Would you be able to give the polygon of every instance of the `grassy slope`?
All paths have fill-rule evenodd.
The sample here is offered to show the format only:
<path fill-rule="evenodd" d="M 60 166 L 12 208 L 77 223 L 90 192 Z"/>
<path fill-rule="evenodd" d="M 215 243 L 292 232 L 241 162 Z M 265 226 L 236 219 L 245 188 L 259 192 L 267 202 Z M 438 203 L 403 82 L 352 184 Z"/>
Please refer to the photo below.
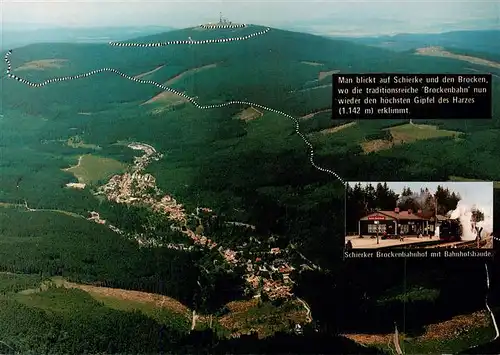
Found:
<path fill-rule="evenodd" d="M 123 172 L 125 169 L 125 164 L 124 164 L 112 159 L 91 155 L 84 155 L 78 158 L 78 164 L 65 170 L 75 175 L 79 182 L 88 184 L 91 183 L 98 183 L 99 181 L 103 181 L 115 174 Z"/>
<path fill-rule="evenodd" d="M 144 346 L 137 330 L 132 329 L 143 321 L 153 326 L 150 336 L 154 337 L 154 332 L 164 328 L 174 330 L 173 338 L 179 340 L 181 335 L 187 335 L 191 329 L 192 311 L 180 303 L 167 297 L 155 294 L 70 283 L 60 277 L 45 279 L 38 275 L 0 273 L 0 302 L 5 307 L 4 313 L 0 312 L 0 329 L 4 329 L 2 341 L 17 347 L 19 351 L 27 351 L 30 346 L 43 346 L 43 340 L 34 338 L 44 336 L 38 329 L 23 329 L 38 318 L 45 321 L 47 327 L 57 334 L 67 332 L 66 325 L 61 326 L 61 321 L 70 324 L 77 322 L 96 327 L 88 336 L 97 337 L 99 330 L 99 315 L 111 317 L 116 320 L 134 315 L 136 323 L 123 324 L 117 329 L 108 329 L 104 335 L 113 346 L 120 346 L 116 342 L 122 331 L 129 332 L 131 337 L 138 337 L 138 345 Z M 247 333 L 252 330 L 257 332 L 260 338 L 271 336 L 277 332 L 290 330 L 288 321 L 303 322 L 306 313 L 300 303 L 286 303 L 280 306 L 275 306 L 269 303 L 258 304 L 256 300 L 228 303 L 224 315 L 198 315 L 195 329 L 202 330 L 212 327 L 222 339 L 237 334 Z M 24 318 L 26 323 L 17 325 L 18 330 L 25 330 L 24 336 L 18 336 L 11 329 L 4 331 L 10 322 L 3 316 L 17 308 L 18 318 Z M 76 343 L 74 351 L 81 352 L 93 345 L 95 351 L 103 346 L 98 341 L 94 340 L 84 343 Z M 63 349 L 67 345 L 63 338 L 59 338 L 49 345 L 49 349 Z M 130 351 L 130 344 L 123 344 L 118 349 Z M 158 351 L 157 344 L 153 343 L 149 351 Z"/>

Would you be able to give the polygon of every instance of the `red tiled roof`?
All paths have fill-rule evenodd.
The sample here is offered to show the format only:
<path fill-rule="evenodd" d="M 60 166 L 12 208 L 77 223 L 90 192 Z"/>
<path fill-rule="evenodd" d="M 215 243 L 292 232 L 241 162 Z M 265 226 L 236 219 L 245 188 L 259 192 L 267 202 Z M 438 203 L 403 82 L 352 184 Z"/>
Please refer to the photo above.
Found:
<path fill-rule="evenodd" d="M 423 218 L 418 215 L 414 213 L 408 213 L 408 211 L 402 211 L 398 213 L 394 211 L 380 211 L 373 213 L 366 216 L 361 219 L 366 220 L 370 217 L 374 217 L 378 215 L 382 215 L 388 217 L 392 219 L 401 220 L 425 220 L 428 218 Z"/>

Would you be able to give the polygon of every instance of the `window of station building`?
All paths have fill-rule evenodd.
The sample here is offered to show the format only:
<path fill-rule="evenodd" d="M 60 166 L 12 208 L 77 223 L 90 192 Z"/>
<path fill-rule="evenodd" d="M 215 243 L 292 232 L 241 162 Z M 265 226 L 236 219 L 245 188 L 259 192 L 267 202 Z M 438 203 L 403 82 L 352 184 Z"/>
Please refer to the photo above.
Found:
<path fill-rule="evenodd" d="M 384 224 L 369 224 L 368 227 L 368 233 L 384 233 L 386 230 L 386 225 Z M 377 229 L 378 226 L 378 231 Z"/>

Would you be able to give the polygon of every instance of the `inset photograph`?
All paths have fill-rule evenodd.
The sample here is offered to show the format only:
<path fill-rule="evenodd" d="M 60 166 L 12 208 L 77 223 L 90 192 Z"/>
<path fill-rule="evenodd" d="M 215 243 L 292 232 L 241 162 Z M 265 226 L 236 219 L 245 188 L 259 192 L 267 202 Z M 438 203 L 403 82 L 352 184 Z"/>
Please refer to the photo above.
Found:
<path fill-rule="evenodd" d="M 346 227 L 345 250 L 360 249 L 463 248 L 470 249 L 493 249 L 493 182 L 349 182 L 346 187 Z"/>

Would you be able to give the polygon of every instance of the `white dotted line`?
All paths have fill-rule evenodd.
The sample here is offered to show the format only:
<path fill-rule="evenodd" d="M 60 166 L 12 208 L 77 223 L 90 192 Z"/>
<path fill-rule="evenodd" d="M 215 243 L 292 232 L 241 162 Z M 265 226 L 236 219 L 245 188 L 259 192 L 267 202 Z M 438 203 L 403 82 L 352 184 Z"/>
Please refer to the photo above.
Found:
<path fill-rule="evenodd" d="M 96 70 L 83 74 L 71 76 L 49 79 L 39 83 L 33 83 L 27 80 L 17 76 L 11 73 L 11 63 L 9 58 L 13 50 L 9 50 L 5 56 L 5 61 L 8 67 L 7 73 L 8 77 L 16 80 L 28 86 L 39 88 L 51 83 L 56 82 L 79 79 L 107 71 L 117 74 L 129 80 L 143 84 L 149 84 L 180 96 L 186 99 L 199 109 L 205 109 L 220 108 L 236 104 L 241 105 L 253 106 L 267 111 L 276 113 L 292 120 L 295 124 L 295 131 L 309 148 L 309 160 L 312 166 L 318 170 L 332 175 L 345 185 L 346 183 L 337 173 L 329 169 L 323 168 L 317 165 L 314 161 L 314 153 L 313 146 L 307 139 L 304 134 L 300 131 L 300 127 L 298 119 L 288 114 L 281 111 L 258 104 L 246 101 L 235 100 L 219 104 L 209 105 L 201 105 L 193 98 L 183 93 L 159 83 L 149 80 L 143 80 L 130 76 L 112 68 L 104 68 Z"/>
<path fill-rule="evenodd" d="M 237 24 L 223 25 L 217 24 L 211 25 L 204 24 L 200 25 L 201 28 L 210 29 L 216 29 L 220 28 L 225 29 L 240 28 L 244 28 L 248 26 L 245 24 Z"/>
<path fill-rule="evenodd" d="M 264 30 L 257 32 L 244 36 L 224 38 L 213 39 L 203 40 L 194 40 L 190 39 L 186 40 L 179 40 L 163 42 L 151 43 L 145 43 L 123 42 L 109 42 L 109 45 L 113 46 L 126 47 L 159 47 L 171 45 L 197 44 L 209 44 L 230 42 L 247 40 L 252 38 L 258 36 L 265 34 L 271 29 L 269 28 L 264 29 Z"/>

